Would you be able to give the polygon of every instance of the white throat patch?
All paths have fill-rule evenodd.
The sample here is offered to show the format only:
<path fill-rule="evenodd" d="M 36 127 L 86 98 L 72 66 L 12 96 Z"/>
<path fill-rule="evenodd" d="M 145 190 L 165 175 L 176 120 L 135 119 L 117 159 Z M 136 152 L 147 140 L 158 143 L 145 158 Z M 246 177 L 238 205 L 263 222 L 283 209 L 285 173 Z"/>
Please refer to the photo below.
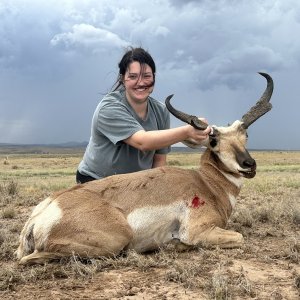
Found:
<path fill-rule="evenodd" d="M 223 175 L 232 183 L 238 188 L 240 189 L 242 187 L 243 181 L 243 177 L 238 177 L 238 178 L 225 172 L 222 172 Z"/>

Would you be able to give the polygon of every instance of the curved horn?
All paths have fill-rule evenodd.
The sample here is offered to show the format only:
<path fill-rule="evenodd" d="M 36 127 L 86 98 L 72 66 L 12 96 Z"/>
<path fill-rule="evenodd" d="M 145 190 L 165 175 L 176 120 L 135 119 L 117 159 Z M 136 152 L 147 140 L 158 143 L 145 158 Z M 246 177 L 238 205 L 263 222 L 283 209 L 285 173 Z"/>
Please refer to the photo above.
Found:
<path fill-rule="evenodd" d="M 271 76 L 265 73 L 260 72 L 258 73 L 267 79 L 267 86 L 262 96 L 261 97 L 253 107 L 244 115 L 243 114 L 242 120 L 244 128 L 246 129 L 254 122 L 259 118 L 272 109 L 272 104 L 269 102 L 271 98 L 273 91 L 274 85 Z"/>
<path fill-rule="evenodd" d="M 175 109 L 170 103 L 170 99 L 174 96 L 172 95 L 170 95 L 166 98 L 165 103 L 167 108 L 172 115 L 184 122 L 189 124 L 195 128 L 200 130 L 204 130 L 206 129 L 208 125 L 204 122 L 200 120 L 199 119 L 198 117 L 184 113 Z"/>

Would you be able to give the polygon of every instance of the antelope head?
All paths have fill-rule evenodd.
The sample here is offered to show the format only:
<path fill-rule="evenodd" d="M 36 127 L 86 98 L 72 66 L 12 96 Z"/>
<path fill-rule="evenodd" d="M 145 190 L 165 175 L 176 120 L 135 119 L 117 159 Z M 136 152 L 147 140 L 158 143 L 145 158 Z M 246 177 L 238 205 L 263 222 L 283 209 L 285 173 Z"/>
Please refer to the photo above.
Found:
<path fill-rule="evenodd" d="M 258 73 L 267 79 L 267 86 L 262 96 L 257 102 L 247 113 L 243 115 L 241 119 L 226 127 L 211 126 L 213 129 L 205 146 L 212 155 L 219 168 L 226 172 L 238 177 L 242 176 L 248 178 L 253 178 L 256 173 L 256 162 L 250 155 L 246 148 L 247 138 L 247 131 L 248 127 L 272 108 L 270 101 L 273 90 L 273 80 L 267 73 Z M 169 103 L 173 95 L 169 95 L 165 100 L 166 106 L 170 113 L 182 121 L 191 125 L 195 128 L 201 130 L 206 129 L 208 125 L 195 116 L 184 113 L 176 109 Z M 198 146 L 194 141 L 183 141 L 188 146 L 194 148 Z"/>

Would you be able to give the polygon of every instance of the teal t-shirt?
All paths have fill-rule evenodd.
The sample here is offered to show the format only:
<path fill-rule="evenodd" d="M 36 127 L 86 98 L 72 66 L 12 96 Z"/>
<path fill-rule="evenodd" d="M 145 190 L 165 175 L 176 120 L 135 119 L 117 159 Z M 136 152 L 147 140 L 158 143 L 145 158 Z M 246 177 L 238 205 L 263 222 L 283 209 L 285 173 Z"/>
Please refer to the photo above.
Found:
<path fill-rule="evenodd" d="M 152 168 L 153 162 L 153 158 L 155 154 L 166 154 L 170 151 L 170 147 L 149 151 L 141 151 L 123 142 L 126 139 L 138 131 L 143 130 L 147 131 L 154 130 L 170 129 L 170 115 L 164 104 L 150 97 L 148 99 L 148 111 L 145 120 L 142 120 L 135 112 L 126 99 L 124 88 L 110 93 L 105 96 L 98 105 L 94 113 L 92 120 L 91 136 L 83 158 L 79 165 L 78 169 L 81 174 L 91 176 L 97 179 L 117 174 L 129 173 Z"/>

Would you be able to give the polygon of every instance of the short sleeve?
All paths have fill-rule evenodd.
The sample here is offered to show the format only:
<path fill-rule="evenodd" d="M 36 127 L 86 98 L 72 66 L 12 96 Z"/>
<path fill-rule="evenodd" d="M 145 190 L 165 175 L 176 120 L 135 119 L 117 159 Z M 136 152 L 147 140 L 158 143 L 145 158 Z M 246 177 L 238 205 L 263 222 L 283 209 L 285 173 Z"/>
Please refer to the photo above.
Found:
<path fill-rule="evenodd" d="M 129 137 L 138 131 L 143 130 L 143 128 L 133 116 L 126 106 L 121 103 L 111 102 L 113 103 L 107 103 L 101 107 L 98 112 L 96 126 L 97 126 L 97 130 L 107 137 L 114 145 L 121 141 Z"/>

